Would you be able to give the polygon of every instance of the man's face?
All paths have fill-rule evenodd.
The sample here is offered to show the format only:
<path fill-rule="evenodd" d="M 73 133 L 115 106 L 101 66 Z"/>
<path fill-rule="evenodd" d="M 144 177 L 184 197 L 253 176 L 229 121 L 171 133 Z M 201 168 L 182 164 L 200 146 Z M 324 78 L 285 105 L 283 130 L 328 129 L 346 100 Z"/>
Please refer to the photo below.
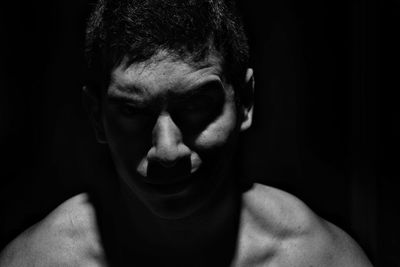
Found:
<path fill-rule="evenodd" d="M 182 61 L 174 60 L 165 53 L 158 53 L 149 60 L 141 63 L 134 63 L 128 66 L 123 63 L 112 71 L 110 84 L 102 100 L 102 122 L 105 142 L 109 145 L 118 173 L 126 187 L 133 193 L 156 215 L 166 218 L 178 218 L 187 216 L 200 208 L 216 193 L 218 186 L 226 177 L 239 126 L 233 88 L 224 81 L 219 58 L 210 56 L 200 67 L 194 67 Z"/>

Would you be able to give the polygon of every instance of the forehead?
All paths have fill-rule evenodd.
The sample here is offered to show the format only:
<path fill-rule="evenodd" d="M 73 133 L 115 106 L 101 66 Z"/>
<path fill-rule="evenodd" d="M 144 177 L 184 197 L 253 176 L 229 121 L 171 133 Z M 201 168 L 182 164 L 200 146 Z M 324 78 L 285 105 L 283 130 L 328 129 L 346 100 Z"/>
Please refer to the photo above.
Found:
<path fill-rule="evenodd" d="M 189 60 L 185 60 L 172 56 L 165 52 L 159 52 L 147 61 L 129 64 L 125 60 L 116 68 L 111 72 L 111 81 L 108 93 L 116 92 L 129 94 L 136 93 L 151 93 L 172 91 L 177 92 L 186 90 L 200 84 L 215 81 L 224 82 L 221 64 L 221 60 L 216 55 L 210 55 L 202 61 L 194 63 Z"/>

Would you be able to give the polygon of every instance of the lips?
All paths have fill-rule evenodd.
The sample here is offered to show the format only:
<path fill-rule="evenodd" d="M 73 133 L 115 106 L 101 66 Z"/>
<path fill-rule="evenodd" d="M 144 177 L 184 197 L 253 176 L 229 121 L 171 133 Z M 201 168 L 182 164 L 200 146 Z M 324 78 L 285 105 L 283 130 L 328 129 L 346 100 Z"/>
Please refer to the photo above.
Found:
<path fill-rule="evenodd" d="M 189 177 L 180 178 L 173 182 L 169 183 L 155 183 L 147 182 L 145 179 L 144 182 L 145 183 L 147 188 L 151 190 L 154 193 L 162 194 L 166 194 L 170 195 L 171 194 L 175 194 L 183 191 L 188 188 L 196 182 L 194 178 L 195 177 L 187 176 Z"/>

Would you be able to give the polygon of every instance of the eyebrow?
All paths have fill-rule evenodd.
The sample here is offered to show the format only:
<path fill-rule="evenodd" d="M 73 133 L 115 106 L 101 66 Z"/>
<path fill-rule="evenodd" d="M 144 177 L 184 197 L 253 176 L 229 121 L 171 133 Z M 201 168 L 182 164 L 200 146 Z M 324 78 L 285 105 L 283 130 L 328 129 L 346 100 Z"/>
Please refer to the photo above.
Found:
<path fill-rule="evenodd" d="M 143 95 L 143 94 L 146 90 L 137 86 L 132 84 L 128 84 L 124 85 L 117 83 L 114 84 L 114 85 L 116 89 L 115 91 L 111 91 L 111 95 L 110 93 L 107 94 L 107 98 L 113 102 L 133 102 L 135 103 L 140 102 L 144 102 L 143 101 L 137 98 L 128 95 L 130 94 L 139 95 Z"/>
<path fill-rule="evenodd" d="M 107 98 L 110 102 L 117 103 L 127 103 L 127 102 L 135 104 L 144 104 L 146 101 L 142 99 L 140 99 L 130 96 L 128 96 L 123 93 L 110 93 L 112 94 L 107 94 Z"/>
<path fill-rule="evenodd" d="M 224 88 L 223 84 L 218 80 L 210 80 L 201 83 L 188 90 L 184 92 L 173 93 L 174 96 L 178 98 L 178 101 L 183 101 L 188 100 L 198 95 L 212 93 L 220 93 L 218 91 Z M 211 92 L 211 91 L 215 91 L 216 92 Z"/>
<path fill-rule="evenodd" d="M 140 94 L 145 91 L 146 91 L 145 89 L 140 87 L 136 85 L 130 84 L 124 85 L 117 83 L 116 82 L 115 86 L 118 90 L 119 91 L 126 93 L 133 93 Z"/>
<path fill-rule="evenodd" d="M 174 97 L 178 102 L 183 102 L 199 95 L 203 94 L 207 94 L 211 91 L 215 91 L 214 93 L 219 93 L 218 91 L 224 88 L 223 83 L 219 80 L 214 79 L 212 80 L 207 80 L 199 83 L 188 90 L 181 92 L 169 92 L 169 95 Z M 145 99 L 137 98 L 131 96 L 125 95 L 128 93 L 135 93 L 139 95 L 143 94 L 142 92 L 146 91 L 135 85 L 124 85 L 116 84 L 117 91 L 110 94 L 106 97 L 112 102 L 119 103 L 124 102 L 130 102 L 136 104 L 144 104 L 149 101 Z"/>

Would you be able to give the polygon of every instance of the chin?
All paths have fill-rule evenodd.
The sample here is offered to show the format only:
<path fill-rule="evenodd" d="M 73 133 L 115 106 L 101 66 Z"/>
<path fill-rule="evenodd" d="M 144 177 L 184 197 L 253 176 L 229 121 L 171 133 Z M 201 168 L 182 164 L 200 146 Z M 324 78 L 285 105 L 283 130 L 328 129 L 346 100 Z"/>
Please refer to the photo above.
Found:
<path fill-rule="evenodd" d="M 125 181 L 130 189 L 129 191 L 138 198 L 148 210 L 155 216 L 163 219 L 176 220 L 188 218 L 204 212 L 206 207 L 217 191 L 218 185 L 221 184 L 221 180 L 212 179 L 216 176 L 205 176 L 200 177 L 192 177 L 181 184 L 173 185 L 155 185 L 146 183 L 137 179 Z"/>
<path fill-rule="evenodd" d="M 210 201 L 216 190 L 215 186 L 194 183 L 183 189 L 181 191 L 168 194 L 164 194 L 143 196 L 142 201 L 145 205 L 152 213 L 154 215 L 160 218 L 174 220 L 187 218 L 195 215 L 201 213 Z"/>

